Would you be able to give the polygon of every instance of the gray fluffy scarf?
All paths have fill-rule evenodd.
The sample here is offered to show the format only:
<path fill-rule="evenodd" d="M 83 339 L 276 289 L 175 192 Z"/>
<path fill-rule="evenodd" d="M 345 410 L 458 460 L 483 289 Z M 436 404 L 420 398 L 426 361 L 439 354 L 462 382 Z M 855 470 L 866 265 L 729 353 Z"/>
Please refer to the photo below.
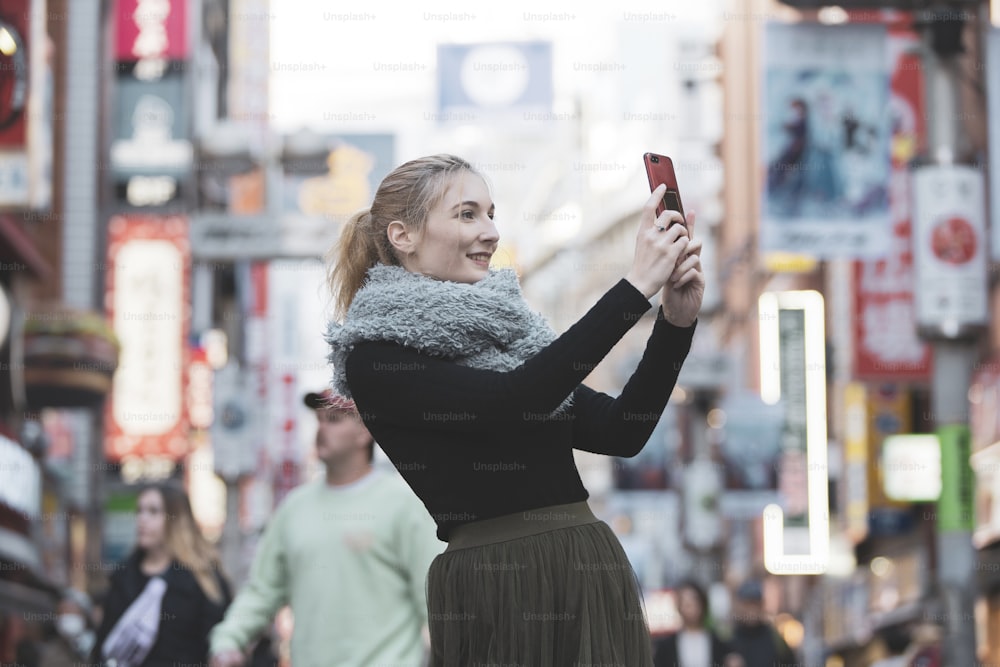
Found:
<path fill-rule="evenodd" d="M 513 370 L 557 338 L 555 333 L 541 315 L 531 310 L 524 299 L 514 269 L 491 269 L 484 278 L 473 284 L 444 281 L 413 273 L 400 266 L 378 264 L 368 270 L 365 284 L 356 294 L 342 324 L 330 322 L 324 339 L 332 346 L 328 358 L 333 367 L 333 389 L 346 397 L 351 397 L 344 370 L 347 356 L 357 343 L 368 341 L 389 341 L 412 348 L 424 354 L 474 368 L 499 371 Z M 565 413 L 573 403 L 571 393 L 552 414 Z"/>

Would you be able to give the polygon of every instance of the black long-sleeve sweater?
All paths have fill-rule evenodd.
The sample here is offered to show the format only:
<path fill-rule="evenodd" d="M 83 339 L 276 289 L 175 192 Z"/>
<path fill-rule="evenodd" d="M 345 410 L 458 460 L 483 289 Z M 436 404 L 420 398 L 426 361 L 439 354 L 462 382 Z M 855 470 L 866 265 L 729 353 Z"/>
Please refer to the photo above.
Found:
<path fill-rule="evenodd" d="M 643 448 L 663 411 L 688 352 L 696 325 L 681 329 L 667 322 L 660 308 L 642 359 L 618 398 L 594 390 L 580 383 L 651 306 L 645 295 L 623 278 L 565 333 L 514 370 L 503 372 L 478 369 L 431 357 L 393 342 L 373 341 L 358 344 L 348 356 L 345 368 L 347 381 L 365 425 L 437 522 L 439 539 L 447 541 L 454 526 L 546 506 L 583 501 L 589 497 L 574 463 L 573 449 L 624 457 L 634 456 Z M 571 392 L 574 396 L 572 411 L 565 414 L 550 415 Z"/>

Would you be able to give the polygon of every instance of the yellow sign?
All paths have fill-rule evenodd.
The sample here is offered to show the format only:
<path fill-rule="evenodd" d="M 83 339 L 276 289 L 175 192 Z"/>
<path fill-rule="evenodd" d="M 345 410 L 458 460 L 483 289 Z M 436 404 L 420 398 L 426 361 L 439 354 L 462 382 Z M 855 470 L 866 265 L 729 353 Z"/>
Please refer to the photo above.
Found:
<path fill-rule="evenodd" d="M 763 259 L 765 267 L 768 271 L 776 273 L 807 273 L 813 271 L 818 266 L 818 262 L 813 256 L 781 252 L 769 252 L 764 254 Z"/>
<path fill-rule="evenodd" d="M 868 534 L 868 414 L 865 385 L 858 383 L 850 383 L 845 389 L 845 474 L 845 509 L 846 531 L 848 537 L 855 545 L 863 540 Z"/>
<path fill-rule="evenodd" d="M 872 385 L 868 392 L 868 418 L 867 422 L 868 434 L 867 440 L 868 446 L 868 503 L 871 508 L 894 509 L 905 509 L 909 504 L 891 500 L 884 492 L 884 473 L 882 465 L 882 445 L 887 436 L 912 432 L 912 423 L 909 392 L 900 386 L 892 384 Z"/>
<path fill-rule="evenodd" d="M 299 193 L 299 209 L 306 214 L 333 219 L 345 219 L 357 211 L 370 205 L 372 195 L 369 184 L 368 177 L 374 165 L 374 160 L 371 155 L 353 146 L 345 145 L 330 152 L 327 159 L 328 173 L 307 179 L 302 183 Z"/>

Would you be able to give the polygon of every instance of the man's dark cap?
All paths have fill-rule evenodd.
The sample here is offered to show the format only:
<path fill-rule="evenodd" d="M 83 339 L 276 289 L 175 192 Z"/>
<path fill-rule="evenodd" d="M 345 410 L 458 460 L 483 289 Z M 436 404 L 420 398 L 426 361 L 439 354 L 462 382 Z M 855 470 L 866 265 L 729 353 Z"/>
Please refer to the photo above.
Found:
<path fill-rule="evenodd" d="M 756 580 L 747 580 L 740 585 L 736 593 L 736 597 L 741 600 L 756 602 L 761 602 L 763 598 L 763 587 L 760 581 Z"/>

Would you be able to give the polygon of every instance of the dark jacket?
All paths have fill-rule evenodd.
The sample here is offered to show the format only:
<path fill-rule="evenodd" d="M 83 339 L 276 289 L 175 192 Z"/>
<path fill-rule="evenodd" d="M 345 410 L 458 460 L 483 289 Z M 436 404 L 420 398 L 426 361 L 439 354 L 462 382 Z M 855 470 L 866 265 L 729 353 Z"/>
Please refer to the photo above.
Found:
<path fill-rule="evenodd" d="M 654 644 L 654 667 L 680 667 L 678 649 L 678 635 L 675 633 L 657 640 Z M 710 663 L 712 667 L 723 667 L 725 656 L 731 652 L 729 645 L 720 638 L 715 632 L 708 630 L 711 647 Z"/>
<path fill-rule="evenodd" d="M 193 573 L 175 560 L 163 575 L 167 587 L 162 600 L 160 625 L 157 638 L 141 667 L 175 667 L 179 664 L 192 665 L 207 665 L 209 652 L 208 635 L 213 626 L 221 621 L 232 598 L 230 588 L 221 573 L 216 574 L 223 593 L 223 602 L 215 603 L 205 595 Z M 141 571 L 142 552 L 136 551 L 111 577 L 110 587 L 103 606 L 104 611 L 90 662 L 102 663 L 101 647 L 111 630 L 133 601 L 140 595 L 150 578 Z"/>
<path fill-rule="evenodd" d="M 774 627 L 766 622 L 761 624 L 737 624 L 734 631 L 732 643 L 735 651 L 743 657 L 747 667 L 787 667 L 794 666 L 799 664 L 794 654 Z"/>

